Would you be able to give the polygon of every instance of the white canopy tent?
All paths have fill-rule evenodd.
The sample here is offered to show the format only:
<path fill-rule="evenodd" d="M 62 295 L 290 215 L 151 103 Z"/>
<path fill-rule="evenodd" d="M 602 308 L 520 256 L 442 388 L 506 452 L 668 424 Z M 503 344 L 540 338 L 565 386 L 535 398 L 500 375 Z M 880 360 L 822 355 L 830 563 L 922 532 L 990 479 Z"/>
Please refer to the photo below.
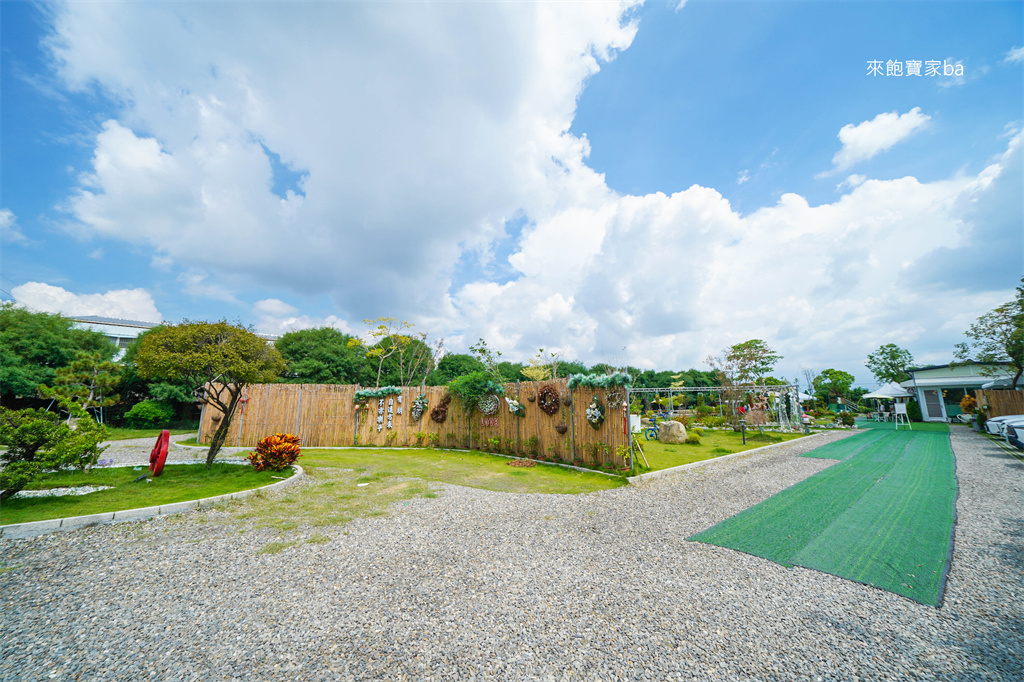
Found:
<path fill-rule="evenodd" d="M 913 395 L 895 382 L 891 382 L 870 393 L 866 394 L 861 398 L 887 399 L 908 398 Z"/>

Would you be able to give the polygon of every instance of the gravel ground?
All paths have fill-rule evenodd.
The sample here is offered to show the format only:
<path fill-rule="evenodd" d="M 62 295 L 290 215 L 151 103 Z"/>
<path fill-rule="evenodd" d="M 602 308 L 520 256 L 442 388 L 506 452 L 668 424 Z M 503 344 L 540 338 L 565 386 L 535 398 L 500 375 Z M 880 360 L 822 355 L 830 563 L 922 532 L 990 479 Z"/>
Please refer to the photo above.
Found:
<path fill-rule="evenodd" d="M 511 495 L 438 484 L 439 497 L 401 502 L 388 517 L 361 519 L 339 528 L 318 528 L 328 542 L 293 546 L 277 554 L 258 554 L 278 533 L 247 527 L 218 509 L 21 540 L 0 540 L 0 604 L 0 679 L 332 680 L 337 679 L 836 679 L 1020 680 L 1024 674 L 1024 466 L 963 426 L 952 431 L 960 487 L 953 564 L 942 609 L 930 608 L 880 590 L 801 568 L 786 569 L 756 557 L 684 539 L 834 463 L 796 456 L 812 445 L 805 441 L 625 488 L 579 496 Z M 314 531 L 298 529 L 283 539 L 300 541 Z M 838 433 L 815 437 L 813 446 L 850 434 Z"/>
<path fill-rule="evenodd" d="M 112 459 L 114 465 L 133 464 L 148 464 L 150 454 L 157 439 L 151 437 L 143 438 L 112 441 L 107 441 L 102 444 L 107 446 L 100 458 L 105 460 Z M 201 461 L 205 461 L 207 448 L 176 446 L 176 442 L 192 438 L 194 434 L 170 435 L 171 444 L 168 450 L 167 463 L 179 463 Z M 230 460 L 239 459 L 245 454 L 250 452 L 253 448 L 224 447 L 218 454 L 218 459 Z"/>

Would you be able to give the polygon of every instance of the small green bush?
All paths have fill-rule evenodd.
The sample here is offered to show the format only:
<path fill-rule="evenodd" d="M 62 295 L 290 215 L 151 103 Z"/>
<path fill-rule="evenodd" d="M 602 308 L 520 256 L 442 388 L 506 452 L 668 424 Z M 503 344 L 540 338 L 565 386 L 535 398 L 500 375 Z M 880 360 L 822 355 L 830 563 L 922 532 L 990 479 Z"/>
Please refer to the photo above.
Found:
<path fill-rule="evenodd" d="M 145 400 L 132 407 L 125 415 L 125 423 L 131 428 L 141 429 L 150 428 L 157 428 L 166 424 L 174 418 L 174 411 L 169 405 L 153 400 Z"/>
<path fill-rule="evenodd" d="M 852 412 L 843 412 L 840 417 L 841 423 L 846 426 L 853 426 L 855 422 L 855 418 Z"/>
<path fill-rule="evenodd" d="M 922 422 L 923 420 L 922 414 L 916 400 L 912 399 L 908 401 L 907 410 L 907 416 L 911 422 Z"/>
<path fill-rule="evenodd" d="M 687 435 L 685 443 L 689 445 L 701 445 L 701 437 L 697 434 L 692 432 Z"/>
<path fill-rule="evenodd" d="M 698 437 L 702 437 L 704 435 L 704 431 L 703 428 L 699 427 L 693 427 L 692 432 L 696 434 Z"/>

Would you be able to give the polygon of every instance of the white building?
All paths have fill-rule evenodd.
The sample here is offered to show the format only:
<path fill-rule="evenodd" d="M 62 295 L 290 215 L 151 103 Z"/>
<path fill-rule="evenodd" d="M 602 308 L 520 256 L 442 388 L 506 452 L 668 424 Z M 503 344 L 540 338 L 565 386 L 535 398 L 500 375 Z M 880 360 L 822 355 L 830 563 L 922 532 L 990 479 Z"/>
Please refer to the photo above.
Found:
<path fill-rule="evenodd" d="M 123 357 L 127 348 L 139 335 L 159 325 L 160 323 L 118 319 L 98 316 L 66 316 L 73 321 L 76 328 L 94 331 L 101 333 L 116 345 L 118 349 L 114 359 L 119 360 Z"/>
<path fill-rule="evenodd" d="M 994 380 L 1013 376 L 1009 368 L 1009 363 L 1000 363 L 989 365 L 973 363 L 961 365 L 942 365 L 908 369 L 911 379 L 899 384 L 912 393 L 921 409 L 923 421 L 946 422 L 952 417 L 961 413 L 959 403 L 965 394 L 981 388 Z"/>

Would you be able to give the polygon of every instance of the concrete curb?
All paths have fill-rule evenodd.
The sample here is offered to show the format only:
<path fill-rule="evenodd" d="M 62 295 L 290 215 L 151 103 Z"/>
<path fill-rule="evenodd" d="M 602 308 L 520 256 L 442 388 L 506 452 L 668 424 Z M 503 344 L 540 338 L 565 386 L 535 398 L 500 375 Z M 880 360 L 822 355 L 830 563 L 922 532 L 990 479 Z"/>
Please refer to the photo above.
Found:
<path fill-rule="evenodd" d="M 753 449 L 678 466 L 634 476 L 627 479 L 632 486 L 649 480 L 681 473 L 686 470 L 737 458 L 745 457 L 783 446 L 798 442 L 806 442 L 824 434 L 819 432 L 802 438 L 768 445 Z"/>
<path fill-rule="evenodd" d="M 292 485 L 305 476 L 301 466 L 294 464 L 295 474 L 287 479 L 258 488 L 246 490 L 224 495 L 163 505 L 81 516 L 5 525 L 0 526 L 0 538 L 27 538 L 58 531 L 63 532 L 103 524 L 143 520 L 155 517 L 180 513 L 202 508 L 208 508 L 235 499 L 244 499 L 259 492 L 279 490 Z"/>

